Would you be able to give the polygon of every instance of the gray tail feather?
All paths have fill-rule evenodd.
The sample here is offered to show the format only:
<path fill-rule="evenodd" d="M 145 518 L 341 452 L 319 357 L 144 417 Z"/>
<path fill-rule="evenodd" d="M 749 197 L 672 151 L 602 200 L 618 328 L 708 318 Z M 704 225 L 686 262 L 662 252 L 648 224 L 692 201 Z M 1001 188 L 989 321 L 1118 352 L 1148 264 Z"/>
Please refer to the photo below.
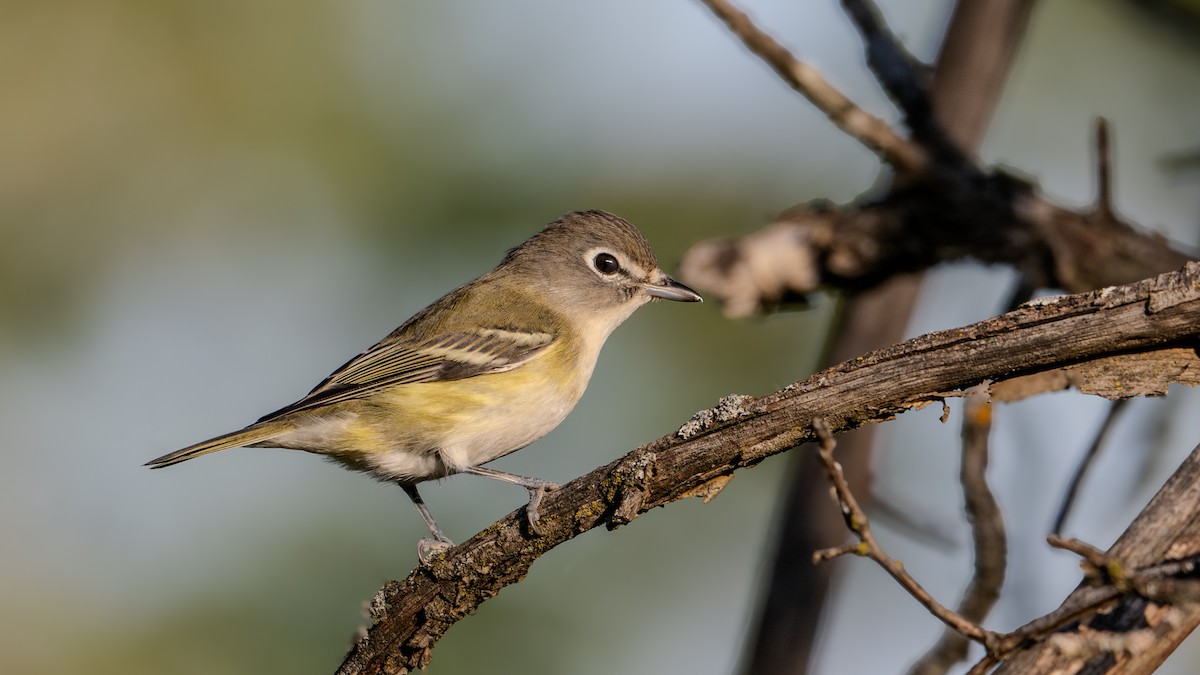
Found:
<path fill-rule="evenodd" d="M 292 426 L 275 421 L 251 425 L 241 430 L 221 435 L 148 461 L 145 466 L 156 469 L 170 466 L 207 454 L 227 449 L 246 446 L 255 443 L 261 442 L 280 435 L 290 430 Z"/>

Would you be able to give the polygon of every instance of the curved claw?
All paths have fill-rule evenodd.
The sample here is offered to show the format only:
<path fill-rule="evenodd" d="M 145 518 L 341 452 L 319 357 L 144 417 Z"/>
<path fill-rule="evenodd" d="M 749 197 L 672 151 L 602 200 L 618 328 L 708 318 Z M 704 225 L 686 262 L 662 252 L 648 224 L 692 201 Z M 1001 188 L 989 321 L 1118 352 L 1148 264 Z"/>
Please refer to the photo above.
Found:
<path fill-rule="evenodd" d="M 558 489 L 562 486 L 551 482 L 538 480 L 536 485 L 526 486 L 530 494 L 530 499 L 526 506 L 526 514 L 529 525 L 530 532 L 536 536 L 541 536 L 542 533 L 538 525 L 539 517 L 538 509 L 543 496 L 548 491 L 553 491 Z"/>
<path fill-rule="evenodd" d="M 418 558 L 421 564 L 428 565 L 431 563 L 434 556 L 441 556 L 454 546 L 453 542 L 444 536 L 440 536 L 436 539 L 424 538 L 420 539 L 417 546 Z"/>

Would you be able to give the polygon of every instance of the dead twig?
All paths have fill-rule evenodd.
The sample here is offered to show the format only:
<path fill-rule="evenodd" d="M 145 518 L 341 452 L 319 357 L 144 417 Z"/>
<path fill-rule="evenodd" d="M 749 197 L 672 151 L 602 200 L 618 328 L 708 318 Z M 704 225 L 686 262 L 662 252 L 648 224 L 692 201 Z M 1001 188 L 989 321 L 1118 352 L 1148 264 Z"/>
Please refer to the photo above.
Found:
<path fill-rule="evenodd" d="M 1200 622 L 1200 585 L 1197 581 L 1197 553 L 1200 549 L 1200 447 L 1196 447 L 1112 547 L 1104 552 L 1077 540 L 1051 538 L 1051 543 L 1082 556 L 1086 580 L 1053 612 L 1013 632 L 1004 641 L 1005 655 L 997 673 L 1031 675 L 1065 672 L 1100 672 L 1130 675 L 1151 673 Z M 1022 636 L 1047 636 L 1052 629 L 1058 631 L 1053 640 L 1026 639 Z M 1137 636 L 1153 636 L 1150 641 Z"/>
<path fill-rule="evenodd" d="M 988 443 L 992 419 L 992 408 L 987 389 L 989 385 L 985 384 L 971 390 L 972 395 L 965 400 L 962 434 L 963 454 L 960 477 L 974 544 L 974 573 L 956 610 L 965 618 L 976 623 L 982 622 L 998 599 L 1005 577 L 1007 558 L 1007 541 L 1002 514 L 987 483 Z M 950 666 L 966 658 L 969 645 L 966 637 L 959 633 L 947 630 L 935 645 L 909 669 L 911 675 L 933 675 L 947 672 Z"/>
<path fill-rule="evenodd" d="M 540 555 L 590 529 L 634 519 L 647 511 L 691 495 L 711 495 L 704 486 L 816 437 L 810 421 L 818 416 L 828 422 L 828 431 L 843 431 L 892 418 L 933 393 L 970 387 L 990 379 L 1003 379 L 1097 359 L 1161 350 L 1200 340 L 1200 264 L 1192 264 L 1183 271 L 1100 292 L 1065 297 L 1052 304 L 1032 306 L 969 326 L 929 334 L 848 361 L 764 397 L 731 397 L 715 409 L 697 414 L 691 423 L 547 494 L 541 506 L 540 537 L 530 536 L 522 508 L 451 550 L 433 564 L 418 567 L 403 582 L 390 582 L 381 590 L 371 626 L 348 654 L 339 672 L 344 675 L 402 672 L 429 664 L 434 645 L 453 626 L 506 586 L 520 581 Z M 1142 391 L 1141 380 L 1175 376 L 1138 360 L 1113 362 L 1126 368 L 1115 381 L 1115 392 Z M 974 628 L 971 636 L 991 635 Z M 892 563 L 888 573 L 902 572 Z"/>
<path fill-rule="evenodd" d="M 822 550 L 813 554 L 813 561 L 817 563 L 851 553 L 872 559 L 933 615 L 955 631 L 973 640 L 986 643 L 992 638 L 993 634 L 938 602 L 905 570 L 901 563 L 891 558 L 878 543 L 871 531 L 867 515 L 860 507 L 843 475 L 841 467 L 833 457 L 833 451 L 836 446 L 829 425 L 824 419 L 817 418 L 811 423 L 819 440 L 818 453 L 832 487 L 833 494 L 841 509 L 846 525 L 859 541 L 858 545 L 841 546 Z"/>
<path fill-rule="evenodd" d="M 954 141 L 950 139 L 934 111 L 929 86 L 930 78 L 927 67 L 916 59 L 895 36 L 882 18 L 876 5 L 870 0 L 842 0 L 842 6 L 859 31 L 866 49 L 867 63 L 877 80 L 904 115 L 904 120 L 917 144 L 935 157 L 934 166 L 950 164 L 957 170 L 967 169 L 974 172 L 974 167 Z"/>
<path fill-rule="evenodd" d="M 1128 399 L 1116 399 L 1111 405 L 1093 440 L 1075 471 L 1056 516 L 1051 532 L 1057 536 L 1062 533 L 1084 479 L 1087 473 L 1104 444 L 1120 413 L 1126 406 Z"/>
<path fill-rule="evenodd" d="M 817 69 L 801 61 L 769 35 L 758 28 L 747 15 L 725 0 L 702 0 L 709 8 L 750 51 L 760 57 L 795 90 L 803 95 L 820 110 L 841 130 L 859 141 L 897 169 L 920 173 L 928 163 L 926 153 L 919 146 L 896 132 L 883 120 L 868 113 L 828 82 Z"/>
<path fill-rule="evenodd" d="M 1072 552 L 1079 556 L 1086 581 L 1094 586 L 1110 586 L 1124 593 L 1134 593 L 1145 599 L 1166 604 L 1200 600 L 1200 554 L 1186 557 L 1181 559 L 1164 561 L 1134 569 L 1120 558 L 1075 538 L 1066 538 L 1051 534 L 1046 540 L 1050 546 Z"/>
<path fill-rule="evenodd" d="M 827 421 L 816 417 L 811 424 L 819 441 L 818 453 L 847 526 L 859 541 L 818 551 L 813 556 L 814 563 L 852 554 L 872 559 L 932 614 L 960 636 L 962 644 L 944 653 L 933 652 L 914 667 L 914 673 L 946 672 L 948 655 L 965 654 L 966 639 L 982 643 L 987 653 L 969 672 L 985 674 L 1025 645 L 1043 641 L 1066 654 L 1081 654 L 1090 658 L 1120 650 L 1134 660 L 1150 652 L 1149 663 L 1157 663 L 1164 655 L 1154 641 L 1164 634 L 1180 639 L 1200 620 L 1200 553 L 1176 560 L 1159 561 L 1136 569 L 1112 551 L 1106 552 L 1079 540 L 1050 535 L 1047 543 L 1080 556 L 1087 586 L 1078 590 L 1059 608 L 1004 635 L 986 629 L 964 613 L 950 610 L 933 598 L 898 562 L 888 556 L 872 534 L 868 518 L 858 504 L 833 455 L 836 444 Z M 1070 634 L 1059 633 L 1065 627 L 1086 619 L 1107 628 L 1102 612 L 1132 597 L 1135 620 L 1149 603 L 1188 609 L 1167 614 L 1157 625 L 1131 627 L 1120 620 L 1108 622 L 1120 630 Z M 972 583 L 982 590 L 966 594 L 964 602 L 972 612 L 986 611 L 999 589 L 996 580 L 981 580 L 984 576 L 996 573 L 994 569 L 977 574 Z M 1188 477 L 1173 477 L 1138 520 L 1153 518 L 1152 507 L 1161 509 L 1164 494 Z M 1181 468 L 1191 473 L 1200 472 L 1199 447 L 1189 461 L 1195 465 Z M 994 552 L 986 556 L 985 565 L 1003 567 L 1003 557 L 997 558 Z M 964 471 L 973 481 L 982 473 L 979 466 Z M 977 420 L 972 435 L 986 429 L 986 418 Z M 967 444 L 980 442 L 976 439 L 968 438 Z"/>

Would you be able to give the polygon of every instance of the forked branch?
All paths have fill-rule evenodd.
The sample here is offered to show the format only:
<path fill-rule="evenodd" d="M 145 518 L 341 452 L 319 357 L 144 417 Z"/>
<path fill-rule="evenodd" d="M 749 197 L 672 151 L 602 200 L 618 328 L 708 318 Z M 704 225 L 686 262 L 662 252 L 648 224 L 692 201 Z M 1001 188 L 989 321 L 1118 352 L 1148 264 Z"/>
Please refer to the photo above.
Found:
<path fill-rule="evenodd" d="M 971 639 L 986 643 L 992 636 L 978 625 L 941 604 L 912 577 L 899 561 L 892 559 L 877 542 L 871 530 L 867 515 L 860 507 L 843 474 L 840 466 L 832 456 L 836 445 L 828 424 L 823 418 L 813 419 L 813 427 L 819 439 L 818 453 L 832 486 L 847 526 L 859 541 L 858 545 L 845 545 L 815 552 L 813 556 L 814 564 L 852 553 L 871 559 L 881 567 L 933 615 L 955 631 Z"/>
<path fill-rule="evenodd" d="M 923 149 L 894 131 L 886 122 L 864 110 L 826 80 L 816 68 L 801 61 L 772 37 L 757 27 L 748 16 L 725 0 L 702 0 L 750 50 L 761 58 L 790 86 L 809 100 L 839 128 L 879 155 L 888 163 L 901 169 L 914 172 L 923 171 L 928 159 Z"/>
<path fill-rule="evenodd" d="M 836 446 L 828 423 L 817 417 L 812 424 L 820 443 L 818 451 L 846 524 L 858 542 L 815 552 L 814 563 L 850 554 L 866 557 L 877 563 L 934 616 L 964 638 L 983 644 L 987 654 L 969 673 L 983 675 L 1004 661 L 1015 673 L 1093 672 L 1079 665 L 1102 666 L 1104 672 L 1149 673 L 1171 653 L 1178 641 L 1200 622 L 1200 554 L 1195 552 L 1200 544 L 1200 518 L 1196 482 L 1200 475 L 1200 447 L 1195 451 L 1108 553 L 1078 540 L 1049 535 L 1049 544 L 1080 556 L 1085 584 L 1056 610 L 1004 635 L 984 628 L 974 619 L 949 609 L 932 597 L 874 538 L 866 513 L 860 508 L 832 453 Z M 936 650 L 914 667 L 914 672 L 942 672 L 963 649 L 943 654 Z M 1033 665 L 1026 655 L 1044 653 Z M 1132 549 L 1130 541 L 1142 540 Z M 1131 611 L 1113 610 L 1125 606 Z"/>
<path fill-rule="evenodd" d="M 837 209 L 825 203 L 801 204 L 784 211 L 769 228 L 741 237 L 710 240 L 693 245 L 680 265 L 682 280 L 721 299 L 728 316 L 746 316 L 797 300 L 826 286 L 850 292 L 872 287 L 897 275 L 921 271 L 945 262 L 968 258 L 1013 266 L 1022 276 L 1022 289 L 1057 288 L 1076 293 L 1126 283 L 1180 266 L 1193 255 L 1119 217 L 1112 203 L 1111 162 L 1108 126 L 1101 121 L 1097 130 L 1097 207 L 1077 211 L 1050 202 L 1029 180 L 1000 168 L 982 165 L 972 158 L 971 148 L 958 148 L 933 114 L 920 65 L 899 44 L 869 0 L 842 0 L 862 36 L 875 77 L 903 110 L 911 138 L 860 108 L 725 0 L 703 0 L 751 51 L 761 57 L 846 133 L 876 153 L 900 175 L 888 195 Z M 1027 3 L 1017 14 L 1028 15 Z"/>
<path fill-rule="evenodd" d="M 1130 357 L 1163 351 L 1194 353 L 1200 337 L 1200 265 L 1189 265 L 1186 269 L 1130 285 L 1025 306 L 1013 312 L 966 327 L 933 333 L 854 359 L 763 397 L 727 397 L 714 409 L 702 411 L 683 427 L 571 482 L 542 501 L 541 537 L 530 536 L 522 512 L 514 512 L 426 567 L 418 567 L 404 581 L 387 583 L 372 604 L 374 623 L 348 654 L 338 673 L 400 673 L 428 664 L 437 641 L 456 623 L 506 586 L 520 580 L 542 553 L 597 526 L 616 527 L 649 510 L 689 496 L 712 499 L 736 471 L 816 437 L 811 420 L 824 418 L 832 434 L 886 419 L 939 398 L 938 392 L 961 390 L 988 380 L 1003 381 L 1085 363 L 1104 363 L 1113 385 L 1106 389 L 1102 378 L 1089 381 L 1097 392 L 1119 397 L 1181 379 L 1200 368 L 1200 359 L 1175 369 Z"/>

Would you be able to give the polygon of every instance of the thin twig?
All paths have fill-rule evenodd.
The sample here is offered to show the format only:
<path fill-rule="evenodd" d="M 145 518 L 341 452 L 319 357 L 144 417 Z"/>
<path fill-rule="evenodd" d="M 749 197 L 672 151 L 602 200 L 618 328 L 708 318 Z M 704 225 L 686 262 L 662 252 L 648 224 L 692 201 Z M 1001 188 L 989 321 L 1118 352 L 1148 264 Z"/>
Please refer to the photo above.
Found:
<path fill-rule="evenodd" d="M 974 673 L 985 673 L 1003 659 L 1005 655 L 1028 641 L 1041 639 L 1069 624 L 1100 611 L 1129 592 L 1175 593 L 1174 599 L 1188 600 L 1200 596 L 1200 585 L 1190 578 L 1196 573 L 1198 562 L 1190 559 L 1164 565 L 1162 569 L 1130 571 L 1116 558 L 1079 540 L 1050 536 L 1049 543 L 1053 546 L 1071 551 L 1081 556 L 1092 587 L 1081 589 L 1066 603 L 1054 611 L 1004 635 L 986 630 L 970 619 L 941 605 L 893 559 L 888 556 L 873 536 L 866 514 L 861 510 L 832 453 L 836 446 L 829 424 L 822 418 L 817 418 L 811 423 L 819 441 L 818 452 L 847 525 L 860 542 L 818 551 L 813 561 L 821 561 L 848 554 L 860 555 L 874 560 L 934 616 L 966 638 L 982 643 L 988 651 L 985 657 L 970 670 Z M 1188 577 L 1179 583 L 1169 577 Z"/>
<path fill-rule="evenodd" d="M 1005 652 L 1000 674 L 1051 673 L 1095 669 L 1111 664 L 1113 653 L 1099 653 L 1088 659 L 1062 652 L 1060 647 L 1074 643 L 1085 646 L 1096 632 L 1132 634 L 1152 627 L 1153 637 L 1137 652 L 1118 657 L 1121 673 L 1151 673 L 1200 622 L 1200 584 L 1195 584 L 1199 560 L 1192 556 L 1200 539 L 1200 446 L 1188 456 L 1111 547 L 1100 555 L 1091 545 L 1066 541 L 1065 545 L 1085 556 L 1091 569 L 1103 568 L 1104 585 L 1098 587 L 1093 576 L 1077 588 L 1055 613 L 1038 621 L 1043 623 L 1074 610 L 1080 625 L 1062 627 L 1063 637 L 1052 640 L 1030 639 L 1017 643 L 1021 630 L 1013 636 L 1018 648 Z M 1028 634 L 1046 634 L 1043 627 L 1029 626 L 1021 629 Z M 1168 610 L 1177 619 L 1157 621 L 1160 610 Z M 1130 592 L 1122 593 L 1110 580 L 1118 579 Z M 1150 603 L 1171 606 L 1151 610 Z"/>
<path fill-rule="evenodd" d="M 622 504 L 641 503 L 626 518 L 699 493 L 697 489 L 815 438 L 808 420 L 820 416 L 841 432 L 893 418 L 933 392 L 962 389 L 992 378 L 1034 373 L 1104 357 L 1123 396 L 1146 387 L 1145 377 L 1172 380 L 1184 376 L 1188 369 L 1163 373 L 1160 363 L 1149 369 L 1121 360 L 1129 355 L 1194 343 L 1200 327 L 1200 263 L 1178 272 L 1096 293 L 1064 297 L 1052 304 L 1029 307 L 969 326 L 925 335 L 851 360 L 760 398 L 737 397 L 701 414 L 678 430 L 568 483 L 545 498 L 541 508 L 542 537 L 530 538 L 523 509 L 514 512 L 428 565 L 420 566 L 401 582 L 390 582 L 381 590 L 371 626 L 348 654 L 339 671 L 343 675 L 391 672 L 425 666 L 445 632 L 507 586 L 521 580 L 541 555 L 582 533 L 609 524 Z M 900 572 L 893 563 L 886 568 L 893 576 Z M 1164 536 L 1159 528 L 1144 536 Z M 645 475 L 645 480 L 627 480 L 634 475 Z M 654 466 L 638 468 L 651 458 Z"/>
<path fill-rule="evenodd" d="M 1193 602 L 1200 598 L 1200 586 L 1195 578 L 1200 562 L 1196 557 L 1159 563 L 1132 571 L 1120 558 L 1079 540 L 1051 535 L 1047 538 L 1050 546 L 1079 554 L 1088 584 L 1078 589 L 1056 610 L 1032 621 L 998 638 L 993 644 L 994 650 L 972 668 L 971 673 L 986 673 L 1014 650 L 1024 644 L 1045 638 L 1068 625 L 1105 611 L 1124 596 L 1132 594 L 1163 604 Z"/>
<path fill-rule="evenodd" d="M 1132 592 L 1151 601 L 1170 604 L 1186 601 L 1195 601 L 1200 594 L 1200 586 L 1196 582 L 1200 572 L 1200 556 L 1193 555 L 1182 559 L 1169 560 L 1134 569 L 1118 556 L 1112 555 L 1078 539 L 1051 535 L 1046 539 L 1050 546 L 1075 553 L 1081 558 L 1081 567 L 1085 574 L 1085 580 L 1095 586 L 1111 586 L 1122 592 Z"/>
<path fill-rule="evenodd" d="M 899 134 L 881 119 L 868 113 L 832 85 L 813 67 L 800 61 L 787 49 L 756 26 L 748 16 L 725 0 L 702 0 L 750 50 L 775 70 L 791 87 L 804 96 L 820 110 L 841 130 L 862 143 L 896 169 L 918 174 L 926 168 L 928 157 L 921 147 Z"/>
<path fill-rule="evenodd" d="M 1007 550 L 1005 530 L 1002 515 L 986 480 L 986 470 L 988 459 L 988 441 L 992 418 L 992 410 L 986 383 L 972 390 L 972 395 L 966 399 L 962 431 L 963 457 L 960 475 L 968 519 L 971 525 L 974 544 L 974 574 L 956 610 L 964 617 L 976 623 L 983 621 L 997 600 L 1005 577 Z M 947 630 L 938 641 L 910 670 L 910 674 L 931 675 L 944 673 L 954 664 L 966 659 L 969 643 L 962 634 Z"/>
<path fill-rule="evenodd" d="M 1058 512 L 1051 530 L 1053 534 L 1061 535 L 1074 504 L 1081 486 L 1085 477 L 1112 429 L 1119 414 L 1126 406 L 1128 399 L 1118 399 L 1112 403 L 1091 444 L 1076 469 Z"/>
<path fill-rule="evenodd" d="M 1051 613 L 1038 618 L 998 638 L 993 645 L 993 649 L 986 654 L 968 671 L 967 675 L 984 675 L 1000 664 L 1006 656 L 1026 642 L 1047 636 L 1067 625 L 1104 610 L 1120 597 L 1121 593 L 1112 587 L 1093 587 L 1077 593 L 1070 602 L 1063 605 Z"/>
<path fill-rule="evenodd" d="M 841 467 L 833 457 L 833 451 L 836 446 L 829 424 L 822 418 L 815 418 L 811 424 L 819 440 L 818 453 L 834 491 L 834 496 L 840 507 L 847 526 L 860 542 L 862 546 L 845 546 L 818 552 L 814 557 L 814 561 L 826 560 L 832 557 L 852 553 L 870 558 L 878 564 L 921 604 L 937 618 L 951 628 L 970 639 L 987 644 L 995 635 L 939 603 L 907 572 L 899 562 L 888 556 L 872 534 L 867 516 L 860 507 L 844 476 Z"/>
<path fill-rule="evenodd" d="M 1006 634 L 997 643 L 997 653 L 1003 654 L 1017 647 L 1023 642 L 1045 636 L 1065 626 L 1102 610 L 1120 597 L 1122 592 L 1111 586 L 1087 588 L 1088 593 L 1081 593 L 1077 598 L 1047 614 L 1037 618 Z"/>
<path fill-rule="evenodd" d="M 1089 577 L 1098 570 L 1102 570 L 1109 565 L 1109 558 L 1105 552 L 1081 540 L 1074 538 L 1062 537 L 1056 534 L 1052 534 L 1047 537 L 1047 542 L 1051 547 L 1069 551 L 1077 555 L 1094 569 L 1089 572 Z"/>
<path fill-rule="evenodd" d="M 912 132 L 913 139 L 938 158 L 938 162 L 952 164 L 959 169 L 974 167 L 948 136 L 934 112 L 928 84 L 930 79 L 924 66 L 898 40 L 881 16 L 878 7 L 870 0 L 842 0 L 843 7 L 862 37 L 866 50 L 867 63 L 877 80 L 903 113 L 906 124 Z"/>

